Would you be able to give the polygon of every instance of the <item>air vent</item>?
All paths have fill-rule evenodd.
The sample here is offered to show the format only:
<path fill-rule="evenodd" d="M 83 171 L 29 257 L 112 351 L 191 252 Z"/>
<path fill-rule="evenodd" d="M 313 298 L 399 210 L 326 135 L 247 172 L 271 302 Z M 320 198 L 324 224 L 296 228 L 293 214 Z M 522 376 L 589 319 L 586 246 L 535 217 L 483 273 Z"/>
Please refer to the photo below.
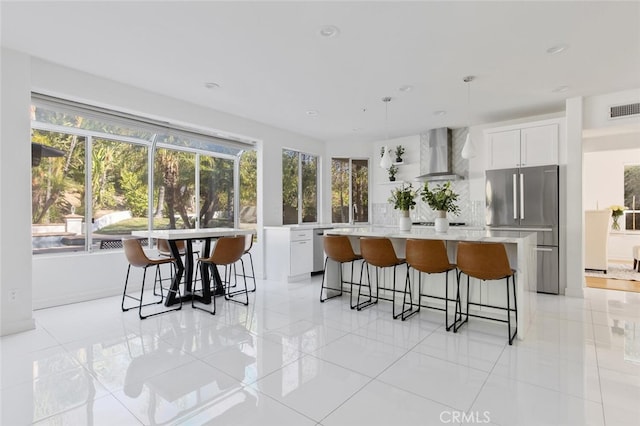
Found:
<path fill-rule="evenodd" d="M 632 115 L 636 115 L 640 114 L 640 103 L 634 103 L 632 104 L 622 105 L 610 107 L 610 119 L 613 119 L 627 117 Z"/>

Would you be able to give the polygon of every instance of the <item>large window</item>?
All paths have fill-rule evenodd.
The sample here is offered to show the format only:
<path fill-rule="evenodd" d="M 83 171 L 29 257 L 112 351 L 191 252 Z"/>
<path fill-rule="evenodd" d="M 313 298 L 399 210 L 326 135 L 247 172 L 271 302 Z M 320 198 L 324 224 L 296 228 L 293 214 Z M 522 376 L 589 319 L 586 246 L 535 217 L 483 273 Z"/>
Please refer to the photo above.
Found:
<path fill-rule="evenodd" d="M 332 202 L 332 223 L 351 223 L 368 222 L 369 213 L 368 210 L 368 192 L 369 188 L 368 175 L 368 159 L 333 158 L 331 162 Z"/>
<path fill-rule="evenodd" d="M 640 230 L 640 165 L 626 165 L 624 171 L 624 205 L 629 209 L 625 213 L 625 229 L 630 230 Z"/>
<path fill-rule="evenodd" d="M 240 160 L 240 209 L 239 216 L 240 227 L 245 228 L 255 228 L 257 223 L 257 152 L 253 150 L 242 152 Z"/>
<path fill-rule="evenodd" d="M 318 157 L 314 155 L 291 150 L 284 149 L 282 156 L 282 188 L 283 210 L 283 224 L 313 223 L 318 221 L 318 214 L 317 209 L 318 201 L 318 172 Z"/>
<path fill-rule="evenodd" d="M 226 227 L 233 227 L 235 222 L 234 192 L 234 161 L 222 158 L 208 157 L 202 157 L 200 161 L 200 219 L 201 227 L 205 228 Z"/>
<path fill-rule="evenodd" d="M 242 219 L 252 226 L 256 223 L 256 164 L 253 144 L 220 139 L 181 128 L 173 128 L 164 123 L 160 125 L 107 111 L 103 113 L 92 107 L 36 96 L 32 108 L 32 237 L 34 253 L 109 249 L 121 247 L 121 238 L 135 230 L 210 227 L 237 227 Z M 245 210 L 244 217 L 239 220 L 237 213 L 241 205 Z"/>

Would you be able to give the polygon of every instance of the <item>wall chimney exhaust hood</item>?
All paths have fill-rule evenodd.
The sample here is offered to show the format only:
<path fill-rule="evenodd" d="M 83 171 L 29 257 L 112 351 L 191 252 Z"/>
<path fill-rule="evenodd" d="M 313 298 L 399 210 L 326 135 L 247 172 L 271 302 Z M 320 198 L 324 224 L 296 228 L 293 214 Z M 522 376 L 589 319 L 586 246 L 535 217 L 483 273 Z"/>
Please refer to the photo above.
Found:
<path fill-rule="evenodd" d="M 424 182 L 427 181 L 452 181 L 464 179 L 465 178 L 452 172 L 452 142 L 451 129 L 445 128 L 438 128 L 429 130 L 423 134 L 423 139 L 421 141 L 421 175 L 415 178 L 416 181 Z"/>

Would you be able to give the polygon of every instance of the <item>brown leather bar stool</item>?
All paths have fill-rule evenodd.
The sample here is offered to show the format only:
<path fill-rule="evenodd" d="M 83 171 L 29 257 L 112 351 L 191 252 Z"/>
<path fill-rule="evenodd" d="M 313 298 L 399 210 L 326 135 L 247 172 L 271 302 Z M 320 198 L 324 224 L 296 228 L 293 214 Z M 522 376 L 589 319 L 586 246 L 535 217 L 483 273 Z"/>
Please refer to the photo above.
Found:
<path fill-rule="evenodd" d="M 359 287 L 357 303 L 355 307 L 359 310 L 377 303 L 380 297 L 379 274 L 381 268 L 393 267 L 393 283 L 392 296 L 391 300 L 393 304 L 393 319 L 397 318 L 405 312 L 396 313 L 395 293 L 403 291 L 396 290 L 396 267 L 406 263 L 404 259 L 398 258 L 396 254 L 390 239 L 384 238 L 362 237 L 360 243 L 361 254 L 364 260 L 361 270 L 361 283 Z M 369 290 L 369 295 L 368 300 L 360 303 L 360 296 L 363 276 L 362 268 L 367 267 L 367 278 Z M 376 296 L 374 301 L 372 294 L 369 265 L 376 267 Z M 405 288 L 404 292 L 406 298 L 407 287 L 405 281 Z"/>
<path fill-rule="evenodd" d="M 121 305 L 122 311 L 128 311 L 134 307 L 125 307 L 125 301 L 127 297 L 138 301 L 138 308 L 140 320 L 148 317 L 175 310 L 180 310 L 182 306 L 182 301 L 179 307 L 162 311 L 147 315 L 142 315 L 142 307 L 162 303 L 163 299 L 162 276 L 161 277 L 160 265 L 169 264 L 173 267 L 175 259 L 170 257 L 158 259 L 152 259 L 148 258 L 143 249 L 140 240 L 134 237 L 126 237 L 121 239 L 125 255 L 129 263 L 126 276 Z M 157 302 L 143 303 L 144 288 L 146 279 L 146 270 L 152 266 L 156 267 L 154 282 L 154 295 L 158 296 L 155 292 L 156 284 L 160 284 L 160 298 Z M 143 274 L 140 298 L 135 297 L 127 294 L 127 289 L 131 266 L 143 269 Z M 167 290 L 170 292 L 176 292 L 180 298 L 179 288 Z"/>
<path fill-rule="evenodd" d="M 238 236 L 220 237 L 217 241 L 210 257 L 198 259 L 198 267 L 196 270 L 200 269 L 203 277 L 212 276 L 204 273 L 204 269 L 208 267 L 212 269 L 218 266 L 225 266 L 224 278 L 222 280 L 222 284 L 224 288 L 224 296 L 226 300 L 245 305 L 249 305 L 246 277 L 242 257 L 245 250 L 245 235 Z M 243 277 L 244 283 L 244 290 L 237 290 L 231 291 L 231 276 L 235 276 L 236 283 L 233 287 L 237 285 L 237 276 Z M 196 291 L 195 285 L 198 280 L 196 278 L 194 285 L 192 303 L 192 307 L 198 309 L 203 310 L 212 314 L 216 314 L 216 305 L 215 296 L 212 297 L 213 301 L 213 312 L 194 305 Z M 201 291 L 205 300 L 209 298 L 211 283 L 209 279 L 203 279 Z M 235 264 L 240 261 L 242 268 L 242 274 L 235 274 Z M 244 301 L 235 300 L 233 297 L 240 294 L 245 294 Z"/>
<path fill-rule="evenodd" d="M 245 278 L 251 278 L 253 281 L 253 288 L 249 292 L 255 292 L 257 287 L 256 286 L 255 271 L 251 251 L 253 244 L 253 240 L 254 234 L 246 234 L 245 237 L 245 247 L 243 255 L 244 256 L 248 255 L 250 263 L 251 271 L 251 275 L 246 275 Z"/>
<path fill-rule="evenodd" d="M 355 254 L 348 236 L 337 236 L 327 235 L 323 237 L 323 245 L 326 256 L 324 266 L 320 297 L 321 302 L 337 297 L 342 296 L 343 292 L 343 284 L 345 283 L 353 285 L 354 269 L 354 262 L 362 259 L 362 256 Z M 325 278 L 328 259 L 330 259 L 335 262 L 339 263 L 339 270 L 340 288 L 339 293 L 331 296 L 323 297 L 324 290 L 330 290 L 337 291 L 335 288 L 325 287 Z M 345 282 L 343 278 L 343 263 L 351 263 L 351 281 Z M 353 304 L 353 290 L 350 291 L 350 304 L 352 309 L 356 307 Z"/>
<path fill-rule="evenodd" d="M 461 274 L 467 275 L 467 290 L 465 319 L 454 326 L 454 333 L 466 322 L 470 316 L 508 323 L 508 339 L 510 346 L 517 333 L 517 305 L 515 275 L 515 270 L 511 269 L 504 244 L 500 243 L 481 243 L 459 242 L 457 250 L 458 282 L 458 292 Z M 506 279 L 507 307 L 470 302 L 469 291 L 469 276 L 484 281 Z M 469 305 L 485 307 L 506 311 L 507 315 L 506 319 L 485 316 L 469 313 Z M 511 308 L 509 284 L 511 280 L 513 288 L 513 308 Z M 515 331 L 511 332 L 511 312 L 515 313 Z M 456 304 L 456 318 L 458 315 L 458 304 Z"/>
<path fill-rule="evenodd" d="M 409 291 L 409 309 L 405 309 L 407 296 L 403 301 L 403 311 L 402 320 L 405 320 L 411 316 L 419 312 L 422 306 L 432 309 L 445 311 L 445 322 L 446 330 L 450 331 L 457 319 L 454 317 L 454 323 L 449 324 L 448 306 L 450 301 L 456 301 L 456 307 L 459 302 L 459 295 L 454 299 L 449 300 L 449 272 L 456 269 L 456 265 L 449 262 L 445 241 L 439 240 L 413 239 L 407 239 L 406 244 L 407 280 L 410 289 L 410 270 L 413 269 L 418 272 L 418 298 L 417 309 L 414 309 L 414 304 Z M 422 292 L 422 279 L 422 273 L 431 274 L 445 273 L 445 297 L 430 295 Z M 444 300 L 445 304 L 444 308 L 422 305 L 422 297 Z"/>

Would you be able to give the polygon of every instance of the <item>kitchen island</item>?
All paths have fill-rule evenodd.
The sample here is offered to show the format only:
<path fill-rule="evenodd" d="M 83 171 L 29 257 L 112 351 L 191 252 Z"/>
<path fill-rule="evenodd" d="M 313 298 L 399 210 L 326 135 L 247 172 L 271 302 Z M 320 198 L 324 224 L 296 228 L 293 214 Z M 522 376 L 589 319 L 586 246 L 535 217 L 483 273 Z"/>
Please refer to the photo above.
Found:
<path fill-rule="evenodd" d="M 325 231 L 325 235 L 344 235 L 349 237 L 355 252 L 359 252 L 359 237 L 385 237 L 390 239 L 399 258 L 405 257 L 405 243 L 408 238 L 443 240 L 446 244 L 450 262 L 455 263 L 457 245 L 458 241 L 483 242 L 497 242 L 505 245 L 511 267 L 516 270 L 516 291 L 518 307 L 518 338 L 523 340 L 536 312 L 537 273 L 536 264 L 536 250 L 537 238 L 535 233 L 527 232 L 451 228 L 445 233 L 436 233 L 434 229 L 429 227 L 415 227 L 408 232 L 401 231 L 396 227 L 369 226 L 361 227 L 337 228 Z M 503 285 L 492 282 L 475 282 L 472 277 L 471 290 L 471 300 L 506 307 L 506 295 Z M 423 293 L 444 296 L 444 274 L 428 275 L 423 281 Z M 329 261 L 326 273 L 327 285 L 332 285 L 339 290 L 339 282 L 336 263 Z M 383 275 L 382 292 L 390 293 L 392 276 L 389 270 Z M 404 288 L 405 272 L 400 268 L 397 278 L 398 288 Z M 451 274 L 449 294 L 455 294 L 455 278 Z M 345 267 L 345 280 L 360 281 L 359 271 L 354 278 L 349 276 Z M 484 315 L 494 312 L 492 308 L 476 308 L 476 312 L 481 310 Z M 417 293 L 412 296 L 417 300 Z M 482 320 L 473 318 L 475 322 Z M 361 270 L 357 266 L 356 271 Z"/>

